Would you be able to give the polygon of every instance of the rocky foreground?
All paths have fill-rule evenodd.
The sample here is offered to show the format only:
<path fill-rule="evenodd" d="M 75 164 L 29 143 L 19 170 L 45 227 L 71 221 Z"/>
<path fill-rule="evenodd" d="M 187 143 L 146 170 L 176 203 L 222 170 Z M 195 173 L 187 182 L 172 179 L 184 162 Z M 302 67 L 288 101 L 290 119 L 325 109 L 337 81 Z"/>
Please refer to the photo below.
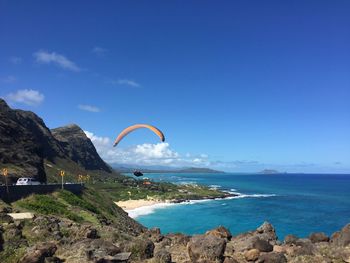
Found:
<path fill-rule="evenodd" d="M 284 241 L 278 241 L 272 224 L 266 222 L 255 230 L 235 236 L 222 226 L 209 231 L 203 235 L 188 236 L 183 234 L 172 234 L 162 235 L 159 229 L 130 228 L 127 235 L 106 221 L 98 225 L 84 223 L 80 224 L 70 220 L 58 217 L 41 215 L 29 220 L 14 220 L 6 214 L 10 212 L 4 208 L 0 214 L 0 251 L 2 262 L 19 262 L 23 263 L 46 262 L 96 262 L 100 263 L 123 262 L 168 262 L 222 262 L 226 263 L 245 262 L 277 263 L 290 262 L 350 262 L 350 223 L 330 237 L 322 233 L 313 233 L 307 238 L 299 238 L 289 234 Z"/>

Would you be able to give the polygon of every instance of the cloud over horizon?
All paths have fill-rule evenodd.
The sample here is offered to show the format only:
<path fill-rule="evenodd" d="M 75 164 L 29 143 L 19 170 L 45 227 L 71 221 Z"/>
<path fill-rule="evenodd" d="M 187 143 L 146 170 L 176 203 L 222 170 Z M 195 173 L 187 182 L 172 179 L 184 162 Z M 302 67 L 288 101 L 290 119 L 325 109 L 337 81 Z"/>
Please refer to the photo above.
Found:
<path fill-rule="evenodd" d="M 33 55 L 36 61 L 37 62 L 43 64 L 53 64 L 66 70 L 77 72 L 81 71 L 81 69 L 72 61 L 63 55 L 59 54 L 55 52 L 50 52 L 52 53 L 42 50 L 35 52 Z"/>
<path fill-rule="evenodd" d="M 31 106 L 37 106 L 41 104 L 44 100 L 45 96 L 43 94 L 36 90 L 30 89 L 22 89 L 24 90 L 19 90 L 15 92 L 7 94 L 4 99 L 7 99 L 9 103 L 20 104 L 25 104 Z"/>
<path fill-rule="evenodd" d="M 107 137 L 100 137 L 88 131 L 84 131 L 88 138 L 90 138 L 101 158 L 110 164 L 133 165 L 146 165 L 144 166 L 156 165 L 178 167 L 199 166 L 204 167 L 210 165 L 206 155 L 196 156 L 182 156 L 177 152 L 170 148 L 169 143 L 164 143 L 148 144 L 150 143 L 141 144 L 126 148 L 116 147 L 112 147 L 113 143 L 111 139 Z"/>

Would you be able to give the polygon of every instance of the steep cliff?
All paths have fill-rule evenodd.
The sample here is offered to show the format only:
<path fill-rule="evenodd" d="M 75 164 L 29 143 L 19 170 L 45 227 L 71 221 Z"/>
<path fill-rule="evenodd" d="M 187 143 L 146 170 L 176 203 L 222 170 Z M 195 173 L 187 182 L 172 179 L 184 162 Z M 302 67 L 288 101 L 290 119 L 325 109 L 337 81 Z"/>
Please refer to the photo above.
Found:
<path fill-rule="evenodd" d="M 69 169 L 76 171 L 87 171 L 91 170 L 100 171 L 104 173 L 112 173 L 112 169 L 101 159 L 89 138 L 87 138 L 84 132 L 76 125 L 71 125 L 64 127 L 55 129 L 51 131 L 45 124 L 43 120 L 34 113 L 29 111 L 17 110 L 11 109 L 4 100 L 0 99 L 0 168 L 8 168 L 10 181 L 14 181 L 19 177 L 23 176 L 30 177 L 34 177 L 44 183 L 47 179 L 47 166 L 51 167 L 59 160 L 60 163 L 69 163 Z M 47 163 L 51 164 L 45 165 Z"/>

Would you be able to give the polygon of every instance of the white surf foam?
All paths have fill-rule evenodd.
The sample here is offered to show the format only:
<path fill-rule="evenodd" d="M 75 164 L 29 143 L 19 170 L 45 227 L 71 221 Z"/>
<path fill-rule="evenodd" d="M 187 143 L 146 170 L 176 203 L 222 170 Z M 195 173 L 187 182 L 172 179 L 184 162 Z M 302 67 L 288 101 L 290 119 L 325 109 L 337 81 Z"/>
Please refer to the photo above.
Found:
<path fill-rule="evenodd" d="M 162 209 L 171 206 L 176 205 L 176 203 L 159 203 L 151 205 L 128 210 L 125 210 L 131 218 L 135 218 L 134 219 L 140 216 L 151 214 L 155 212 L 155 210 L 160 209 Z"/>

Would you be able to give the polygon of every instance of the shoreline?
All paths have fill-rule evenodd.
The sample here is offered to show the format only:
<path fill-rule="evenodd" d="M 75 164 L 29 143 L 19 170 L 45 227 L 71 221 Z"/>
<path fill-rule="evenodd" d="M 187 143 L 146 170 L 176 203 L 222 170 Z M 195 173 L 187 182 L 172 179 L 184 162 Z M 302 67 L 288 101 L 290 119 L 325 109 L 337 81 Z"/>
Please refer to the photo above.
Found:
<path fill-rule="evenodd" d="M 213 198 L 214 197 L 209 197 L 194 199 L 189 199 L 167 200 L 152 200 L 142 199 L 134 200 L 132 199 L 124 201 L 118 201 L 114 203 L 125 211 L 131 218 L 135 219 L 140 216 L 150 214 L 154 212 L 154 210 L 171 206 L 182 204 L 193 204 L 197 203 L 210 201 L 215 200 L 221 200 L 234 198 L 240 195 L 230 193 L 225 195 L 225 196 Z"/>

